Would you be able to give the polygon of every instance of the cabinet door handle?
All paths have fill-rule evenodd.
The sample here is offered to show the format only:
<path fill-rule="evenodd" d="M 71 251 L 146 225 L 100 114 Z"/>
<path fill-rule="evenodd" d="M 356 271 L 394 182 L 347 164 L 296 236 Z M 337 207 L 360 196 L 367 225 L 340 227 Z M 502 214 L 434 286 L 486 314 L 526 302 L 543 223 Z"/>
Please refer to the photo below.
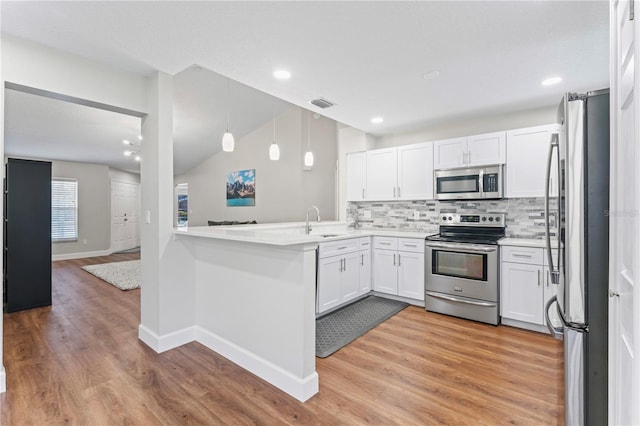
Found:
<path fill-rule="evenodd" d="M 468 151 L 467 156 L 467 164 L 470 164 L 471 162 L 470 157 L 471 159 L 471 151 Z"/>
<path fill-rule="evenodd" d="M 394 187 L 393 190 L 393 198 L 396 198 L 396 187 Z"/>
<path fill-rule="evenodd" d="M 398 266 L 401 266 L 401 256 L 402 255 L 398 254 Z"/>
<path fill-rule="evenodd" d="M 417 247 L 417 244 L 414 244 L 404 243 L 405 246 L 410 247 Z"/>
<path fill-rule="evenodd" d="M 396 266 L 396 254 L 394 254 L 393 257 L 393 266 Z"/>
<path fill-rule="evenodd" d="M 366 198 L 365 197 L 365 190 L 363 187 L 362 192 L 362 199 Z"/>
<path fill-rule="evenodd" d="M 401 198 L 401 189 L 399 186 L 397 189 L 398 198 Z"/>
<path fill-rule="evenodd" d="M 538 287 L 540 287 L 540 270 L 537 271 L 538 281 Z"/>
<path fill-rule="evenodd" d="M 364 264 L 364 255 L 362 252 L 361 257 L 361 266 L 365 265 Z"/>
<path fill-rule="evenodd" d="M 546 286 L 549 287 L 549 279 L 550 277 L 549 270 L 547 270 Z"/>
<path fill-rule="evenodd" d="M 343 271 L 346 271 L 347 270 L 346 265 L 347 265 L 346 263 L 346 259 L 343 258 L 344 267 Z"/>
<path fill-rule="evenodd" d="M 532 256 L 531 255 L 527 255 L 514 253 L 512 255 L 513 257 L 526 258 L 532 258 Z"/>

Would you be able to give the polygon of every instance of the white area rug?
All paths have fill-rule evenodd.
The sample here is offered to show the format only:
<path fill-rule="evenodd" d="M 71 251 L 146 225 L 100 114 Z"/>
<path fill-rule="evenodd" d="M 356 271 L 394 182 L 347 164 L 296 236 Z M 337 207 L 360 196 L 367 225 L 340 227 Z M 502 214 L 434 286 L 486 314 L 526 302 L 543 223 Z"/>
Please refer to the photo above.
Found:
<path fill-rule="evenodd" d="M 84 266 L 82 269 L 122 290 L 130 290 L 140 288 L 141 273 L 140 264 L 140 260 L 134 260 L 132 261 L 128 261 L 91 265 Z"/>

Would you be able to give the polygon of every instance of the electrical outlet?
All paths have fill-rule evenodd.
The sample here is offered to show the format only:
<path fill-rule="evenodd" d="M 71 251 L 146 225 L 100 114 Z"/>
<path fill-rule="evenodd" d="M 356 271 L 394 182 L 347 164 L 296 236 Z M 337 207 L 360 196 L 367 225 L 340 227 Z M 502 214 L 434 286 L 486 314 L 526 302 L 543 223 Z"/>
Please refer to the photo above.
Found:
<path fill-rule="evenodd" d="M 366 219 L 370 219 L 371 217 L 371 211 L 369 210 L 364 210 L 363 213 L 363 217 Z"/>
<path fill-rule="evenodd" d="M 88 244 L 88 240 L 87 239 L 83 239 L 83 245 L 87 245 Z"/>
<path fill-rule="evenodd" d="M 418 210 L 414 210 L 413 213 L 413 219 L 415 220 L 419 220 L 420 218 L 420 212 Z"/>

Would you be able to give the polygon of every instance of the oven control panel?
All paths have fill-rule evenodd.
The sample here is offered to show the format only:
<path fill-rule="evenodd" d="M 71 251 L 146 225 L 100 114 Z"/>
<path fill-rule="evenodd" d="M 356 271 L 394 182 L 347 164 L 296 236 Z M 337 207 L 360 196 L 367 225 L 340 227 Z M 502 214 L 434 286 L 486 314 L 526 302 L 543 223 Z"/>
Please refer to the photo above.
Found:
<path fill-rule="evenodd" d="M 440 213 L 440 225 L 461 226 L 471 226 L 494 227 L 505 227 L 505 213 L 468 214 Z"/>

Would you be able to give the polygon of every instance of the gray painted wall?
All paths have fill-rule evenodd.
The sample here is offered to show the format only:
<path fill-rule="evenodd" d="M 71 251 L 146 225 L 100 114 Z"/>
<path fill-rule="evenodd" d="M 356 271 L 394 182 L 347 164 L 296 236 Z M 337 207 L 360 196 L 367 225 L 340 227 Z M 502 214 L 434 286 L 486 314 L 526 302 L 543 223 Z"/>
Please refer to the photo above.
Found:
<path fill-rule="evenodd" d="M 52 178 L 72 178 L 78 180 L 78 242 L 60 242 L 52 243 L 52 255 L 108 250 L 110 246 L 110 190 L 109 167 L 105 165 L 60 161 L 52 161 Z"/>
<path fill-rule="evenodd" d="M 269 160 L 268 151 L 273 138 L 273 122 L 269 121 L 235 143 L 235 150 L 231 153 L 219 152 L 184 174 L 174 177 L 175 184 L 188 183 L 189 193 L 189 226 L 207 225 L 207 220 L 236 220 L 240 221 L 255 220 L 260 223 L 292 221 L 303 221 L 308 207 L 312 205 L 318 206 L 323 220 L 333 220 L 336 216 L 337 123 L 325 117 L 314 119 L 313 115 L 298 107 L 293 107 L 276 117 L 276 140 L 280 147 L 281 155 L 279 162 Z M 256 206 L 248 207 L 227 207 L 225 185 L 227 173 L 247 169 L 256 169 Z M 311 148 L 314 154 L 315 162 L 311 171 L 303 171 L 303 157 L 307 147 L 307 121 L 310 117 Z M 221 143 L 221 134 L 219 139 L 212 140 L 211 143 Z"/>

